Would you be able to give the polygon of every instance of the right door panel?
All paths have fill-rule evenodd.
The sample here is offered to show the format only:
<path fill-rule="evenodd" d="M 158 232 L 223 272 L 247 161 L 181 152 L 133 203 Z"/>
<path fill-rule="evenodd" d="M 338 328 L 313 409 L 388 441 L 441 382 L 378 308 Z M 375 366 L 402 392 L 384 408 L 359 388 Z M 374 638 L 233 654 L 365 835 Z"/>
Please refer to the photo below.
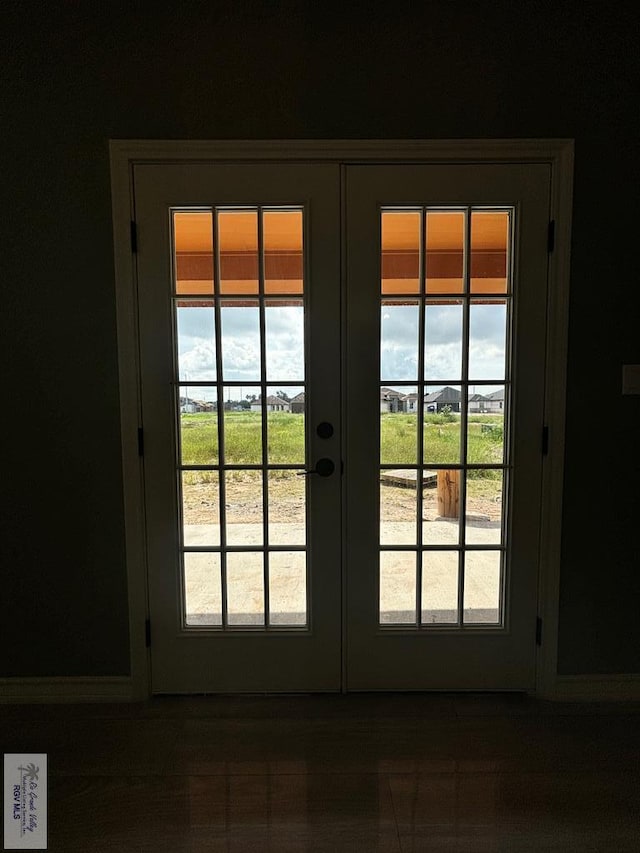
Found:
<path fill-rule="evenodd" d="M 525 689 L 534 688 L 546 323 L 547 237 L 550 171 L 547 165 L 347 166 L 346 170 L 346 368 L 345 421 L 347 689 L 389 689 Z"/>

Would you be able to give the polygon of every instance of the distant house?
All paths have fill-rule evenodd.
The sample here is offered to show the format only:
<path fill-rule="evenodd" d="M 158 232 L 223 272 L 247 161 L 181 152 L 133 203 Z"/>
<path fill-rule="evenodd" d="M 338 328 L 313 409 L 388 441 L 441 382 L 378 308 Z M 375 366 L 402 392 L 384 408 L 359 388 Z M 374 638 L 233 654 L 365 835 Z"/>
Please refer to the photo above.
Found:
<path fill-rule="evenodd" d="M 298 414 L 304 413 L 305 409 L 305 392 L 301 392 L 295 396 L 290 400 L 290 409 L 291 413 Z"/>
<path fill-rule="evenodd" d="M 401 399 L 402 406 L 402 410 L 407 413 L 416 413 L 418 409 L 418 393 L 411 393 L 410 394 L 404 395 Z"/>
<path fill-rule="evenodd" d="M 182 397 L 180 399 L 180 413 L 187 413 L 191 414 L 206 411 L 211 411 L 215 410 L 215 404 L 209 402 L 194 400 L 190 398 Z"/>
<path fill-rule="evenodd" d="M 393 412 L 404 412 L 403 401 L 404 394 L 393 389 L 382 387 L 380 390 L 380 412 L 384 413 Z"/>
<path fill-rule="evenodd" d="M 504 410 L 504 389 L 500 389 L 485 396 L 488 402 L 486 411 L 494 413 L 502 413 Z"/>
<path fill-rule="evenodd" d="M 444 407 L 449 407 L 450 411 L 455 412 L 460 412 L 461 404 L 461 396 L 459 390 L 447 386 L 440 390 L 432 392 L 424 397 L 424 410 L 428 413 L 437 413 L 442 411 Z"/>
<path fill-rule="evenodd" d="M 290 403 L 282 398 L 275 396 L 267 396 L 265 402 L 267 412 L 290 412 Z M 257 400 L 251 403 L 251 412 L 261 412 L 263 406 L 262 397 L 259 397 Z"/>
<path fill-rule="evenodd" d="M 468 409 L 469 413 L 484 413 L 490 411 L 490 401 L 485 395 L 475 393 L 477 394 L 470 395 L 468 403 Z"/>

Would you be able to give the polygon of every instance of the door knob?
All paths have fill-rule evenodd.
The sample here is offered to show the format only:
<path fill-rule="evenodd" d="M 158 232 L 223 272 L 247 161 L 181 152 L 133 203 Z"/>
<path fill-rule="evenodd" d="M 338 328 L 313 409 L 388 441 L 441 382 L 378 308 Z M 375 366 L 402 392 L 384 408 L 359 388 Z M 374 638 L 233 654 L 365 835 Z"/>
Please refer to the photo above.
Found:
<path fill-rule="evenodd" d="M 334 433 L 334 429 L 331 423 L 325 421 L 317 425 L 316 432 L 319 438 L 324 439 L 328 439 L 332 437 Z"/>
<path fill-rule="evenodd" d="M 315 468 L 300 472 L 296 472 L 298 476 L 305 476 L 313 474 L 316 474 L 322 477 L 328 477 L 332 475 L 335 470 L 335 464 L 330 458 L 322 458 L 317 461 Z"/>

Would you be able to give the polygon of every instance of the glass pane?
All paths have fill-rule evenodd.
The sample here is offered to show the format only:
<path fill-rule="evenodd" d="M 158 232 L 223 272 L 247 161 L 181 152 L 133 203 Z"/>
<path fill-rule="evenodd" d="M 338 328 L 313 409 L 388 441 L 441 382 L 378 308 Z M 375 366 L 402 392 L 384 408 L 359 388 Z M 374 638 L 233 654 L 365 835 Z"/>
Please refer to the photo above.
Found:
<path fill-rule="evenodd" d="M 487 469 L 475 470 L 467 471 L 466 518 L 466 527 L 465 532 L 466 542 L 470 544 L 487 544 L 500 545 L 502 540 L 503 473 L 501 469 Z"/>
<path fill-rule="evenodd" d="M 222 388 L 223 398 L 221 405 L 226 415 L 230 413 L 235 415 L 240 414 L 248 415 L 252 412 L 254 403 L 259 399 L 256 395 L 260 389 L 258 385 L 237 386 L 233 385 L 229 385 Z M 241 424 L 244 420 L 240 418 L 238 420 Z M 225 459 L 230 464 L 232 464 L 229 459 Z M 258 411 L 260 411 L 260 404 L 258 404 Z"/>
<path fill-rule="evenodd" d="M 284 381 L 304 382 L 305 373 L 304 364 L 304 312 L 302 300 L 293 300 L 286 303 L 271 301 L 266 303 L 265 314 L 265 337 L 267 381 L 273 382 Z"/>
<path fill-rule="evenodd" d="M 224 463 L 228 465 L 246 465 L 262 463 L 262 428 L 261 405 L 260 398 L 253 402 L 247 399 L 246 389 L 241 386 L 228 386 L 223 389 L 224 397 Z"/>
<path fill-rule="evenodd" d="M 214 311 L 210 304 L 204 303 L 179 301 L 176 305 L 176 322 L 178 365 L 178 378 L 183 381 L 217 381 Z"/>
<path fill-rule="evenodd" d="M 505 374 L 506 302 L 486 302 L 472 301 L 470 307 L 469 330 L 469 380 L 504 380 Z"/>
<path fill-rule="evenodd" d="M 458 620 L 458 577 L 459 555 L 457 551 L 423 551 L 422 582 L 421 618 L 423 624 L 455 624 Z"/>
<path fill-rule="evenodd" d="M 427 465 L 431 464 L 460 463 L 460 425 L 461 391 L 460 386 L 425 386 L 423 440 L 423 462 Z"/>
<path fill-rule="evenodd" d="M 382 251 L 381 262 L 383 294 L 404 293 L 420 293 L 420 211 L 383 211 L 381 217 L 381 235 Z"/>
<path fill-rule="evenodd" d="M 228 210 L 218 212 L 218 238 L 220 258 L 220 293 L 225 294 L 258 294 L 258 255 L 257 212 L 244 210 Z"/>
<path fill-rule="evenodd" d="M 416 470 L 408 470 L 384 470 L 380 472 L 380 544 L 387 545 L 416 545 L 417 509 Z"/>
<path fill-rule="evenodd" d="M 241 302 L 221 304 L 221 338 L 223 381 L 251 382 L 260 381 L 260 330 L 258 301 L 245 300 Z"/>
<path fill-rule="evenodd" d="M 290 293 L 301 294 L 303 290 L 303 214 L 301 210 L 293 211 L 264 211 L 263 216 L 265 293 Z"/>
<path fill-rule="evenodd" d="M 182 477 L 183 540 L 184 546 L 220 546 L 219 497 L 219 490 L 218 473 L 214 471 L 183 471 Z"/>
<path fill-rule="evenodd" d="M 489 386 L 481 386 L 481 394 L 473 393 L 473 385 L 470 390 L 468 405 L 468 428 L 467 459 L 468 463 L 485 464 L 502 464 L 504 455 L 504 417 L 502 408 L 504 401 L 504 385 L 496 390 Z"/>
<path fill-rule="evenodd" d="M 184 553 L 184 586 L 186 622 L 187 626 L 210 625 L 222 625 L 222 596 L 220 554 L 202 553 Z"/>
<path fill-rule="evenodd" d="M 271 551 L 269 558 L 269 598 L 270 624 L 278 625 L 304 626 L 307 622 L 306 565 L 306 555 L 305 551 L 283 552 Z"/>
<path fill-rule="evenodd" d="M 304 393 L 295 388 L 278 389 L 274 387 L 268 387 L 266 400 L 267 412 L 268 458 L 269 464 L 305 464 L 305 432 Z"/>
<path fill-rule="evenodd" d="M 462 373 L 462 331 L 463 311 L 461 302 L 448 301 L 437 304 L 427 303 L 425 307 L 425 335 L 424 376 L 425 380 L 460 380 Z"/>
<path fill-rule="evenodd" d="M 381 464 L 417 464 L 417 419 L 416 415 L 417 397 L 415 388 L 404 386 L 394 388 L 383 386 L 380 390 L 380 425 L 381 433 L 380 437 L 381 459 Z"/>
<path fill-rule="evenodd" d="M 227 544 L 236 546 L 263 545 L 263 506 L 262 473 L 258 471 L 245 471 L 225 471 L 225 482 L 226 530 Z"/>
<path fill-rule="evenodd" d="M 473 211 L 471 215 L 471 238 L 470 287 L 472 293 L 507 293 L 508 269 L 508 246 L 510 227 L 510 215 L 508 211 Z"/>
<path fill-rule="evenodd" d="M 499 624 L 502 551 L 465 551 L 465 558 L 464 610 L 463 619 L 465 624 L 475 623 L 488 624 Z"/>
<path fill-rule="evenodd" d="M 380 624 L 416 624 L 416 551 L 382 551 L 380 555 Z"/>
<path fill-rule="evenodd" d="M 416 381 L 418 377 L 418 333 L 419 309 L 417 301 L 397 303 L 399 302 L 383 301 L 381 308 L 380 376 L 382 381 L 395 382 L 406 380 Z"/>
<path fill-rule="evenodd" d="M 183 465 L 213 465 L 218 463 L 218 430 L 217 393 L 215 387 L 199 386 L 195 388 L 181 386 L 180 391 L 179 404 L 180 456 Z"/>
<path fill-rule="evenodd" d="M 268 472 L 269 520 L 269 544 L 274 545 L 291 545 L 304 546 L 306 539 L 306 482 L 304 477 L 297 476 L 295 471 L 272 471 Z"/>
<path fill-rule="evenodd" d="M 427 294 L 448 293 L 461 293 L 464 289 L 464 262 L 465 216 L 464 211 L 428 211 L 426 217 L 426 290 Z"/>
<path fill-rule="evenodd" d="M 424 488 L 423 493 L 423 544 L 428 545 L 458 545 L 460 540 L 459 523 L 459 517 L 456 513 L 456 499 L 459 507 L 459 497 L 460 485 L 463 475 L 459 469 L 451 470 L 444 469 L 432 470 L 426 469 L 423 473 Z"/>
<path fill-rule="evenodd" d="M 181 211 L 173 214 L 176 294 L 212 294 L 214 287 L 213 242 L 212 229 L 212 211 Z"/>
<path fill-rule="evenodd" d="M 263 557 L 261 553 L 241 552 L 229 552 L 227 556 L 227 616 L 229 625 L 264 625 L 265 621 L 264 610 L 264 580 Z"/>

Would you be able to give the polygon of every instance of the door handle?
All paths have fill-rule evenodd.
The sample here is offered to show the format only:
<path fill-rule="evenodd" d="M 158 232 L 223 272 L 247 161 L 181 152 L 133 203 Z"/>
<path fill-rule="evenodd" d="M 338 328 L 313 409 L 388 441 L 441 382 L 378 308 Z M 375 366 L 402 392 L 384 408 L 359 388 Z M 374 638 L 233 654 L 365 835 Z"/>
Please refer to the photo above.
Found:
<path fill-rule="evenodd" d="M 332 424 L 328 422 L 324 421 L 319 423 L 316 429 L 316 434 L 322 439 L 328 439 L 332 437 L 334 433 L 334 429 Z"/>
<path fill-rule="evenodd" d="M 315 468 L 304 471 L 297 472 L 297 476 L 307 476 L 312 474 L 316 474 L 322 477 L 329 477 L 335 472 L 335 464 L 330 458 L 321 458 L 316 463 Z"/>

